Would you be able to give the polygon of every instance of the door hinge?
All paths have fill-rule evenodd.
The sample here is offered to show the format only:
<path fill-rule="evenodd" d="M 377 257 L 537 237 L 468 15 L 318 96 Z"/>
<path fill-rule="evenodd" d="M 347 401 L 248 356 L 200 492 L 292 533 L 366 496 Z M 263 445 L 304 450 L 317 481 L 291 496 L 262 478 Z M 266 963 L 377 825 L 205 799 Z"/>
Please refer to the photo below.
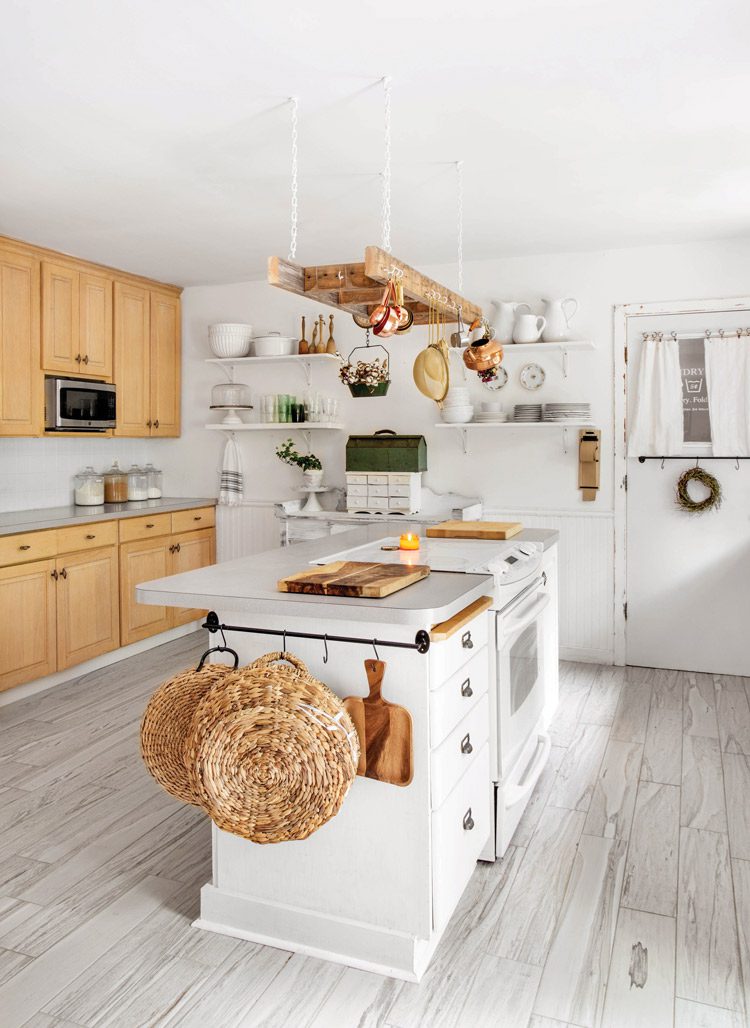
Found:
<path fill-rule="evenodd" d="M 622 481 L 622 486 L 625 492 L 627 492 L 628 486 L 628 478 L 627 474 L 625 474 Z"/>
<path fill-rule="evenodd" d="M 628 603 L 624 601 L 623 606 L 623 610 L 624 620 L 627 621 L 628 617 Z"/>
<path fill-rule="evenodd" d="M 629 347 L 625 346 L 624 351 L 624 361 L 626 365 L 628 362 L 628 348 Z"/>

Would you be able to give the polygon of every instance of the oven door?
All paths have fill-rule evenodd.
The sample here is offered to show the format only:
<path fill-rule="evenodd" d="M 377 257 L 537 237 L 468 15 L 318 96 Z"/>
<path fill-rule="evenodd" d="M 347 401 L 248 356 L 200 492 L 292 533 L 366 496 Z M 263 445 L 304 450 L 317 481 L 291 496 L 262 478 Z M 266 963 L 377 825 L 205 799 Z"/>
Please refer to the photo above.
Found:
<path fill-rule="evenodd" d="M 116 414 L 115 385 L 83 380 L 57 378 L 49 381 L 54 383 L 53 400 L 54 420 L 53 424 L 47 424 L 47 428 L 62 429 L 87 430 L 95 431 L 115 428 Z"/>
<path fill-rule="evenodd" d="M 499 781 L 505 780 L 522 754 L 543 713 L 545 702 L 545 650 L 544 641 L 547 609 L 550 601 L 545 575 L 541 577 L 518 598 L 496 614 L 496 663 L 498 766 Z"/>

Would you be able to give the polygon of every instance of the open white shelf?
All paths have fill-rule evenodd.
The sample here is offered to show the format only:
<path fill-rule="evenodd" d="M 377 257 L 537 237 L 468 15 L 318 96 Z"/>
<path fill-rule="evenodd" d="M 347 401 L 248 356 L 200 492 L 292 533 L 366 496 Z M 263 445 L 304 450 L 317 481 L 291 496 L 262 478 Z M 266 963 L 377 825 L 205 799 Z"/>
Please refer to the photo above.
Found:
<path fill-rule="evenodd" d="M 233 424 L 212 423 L 206 424 L 205 428 L 209 430 L 229 432 L 260 431 L 274 431 L 279 432 L 300 431 L 304 432 L 325 430 L 336 431 L 343 431 L 346 427 L 340 423 L 292 422 L 287 423 L 253 423 Z"/>
<path fill-rule="evenodd" d="M 595 423 L 591 421 L 569 422 L 517 422 L 510 421 L 497 423 L 480 423 L 448 424 L 443 422 L 433 425 L 436 429 L 457 431 L 461 435 L 464 453 L 466 454 L 468 448 L 467 431 L 486 430 L 506 430 L 515 429 L 523 431 L 538 431 L 544 429 L 562 429 L 563 447 L 564 452 L 568 453 L 568 429 L 578 430 L 588 428 L 596 428 Z"/>
<path fill-rule="evenodd" d="M 561 353 L 563 376 L 568 378 L 568 356 L 571 351 L 578 351 L 593 350 L 595 347 L 593 341 L 587 340 L 566 340 L 557 342 L 516 343 L 503 343 L 503 360 L 515 354 L 528 356 L 530 354 L 545 355 L 543 354 Z"/>
<path fill-rule="evenodd" d="M 262 365 L 279 366 L 283 368 L 298 366 L 304 371 L 308 387 L 311 381 L 311 371 L 313 366 L 323 366 L 334 363 L 340 364 L 339 355 L 326 353 L 302 355 L 297 354 L 265 357 L 251 356 L 236 358 L 207 358 L 206 363 L 217 365 L 224 371 L 229 381 L 234 381 L 234 368 L 249 368 Z"/>

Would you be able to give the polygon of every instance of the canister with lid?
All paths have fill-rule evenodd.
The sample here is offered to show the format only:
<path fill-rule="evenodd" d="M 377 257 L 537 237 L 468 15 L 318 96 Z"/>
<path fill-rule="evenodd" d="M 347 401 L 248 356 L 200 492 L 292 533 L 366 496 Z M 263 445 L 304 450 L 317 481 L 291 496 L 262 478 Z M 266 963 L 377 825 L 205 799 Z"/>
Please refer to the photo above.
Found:
<path fill-rule="evenodd" d="M 83 471 L 78 473 L 74 479 L 74 497 L 76 505 L 91 506 L 104 504 L 105 499 L 104 477 L 95 471 L 93 467 L 87 466 Z"/>
<path fill-rule="evenodd" d="M 128 471 L 127 478 L 127 501 L 139 501 L 148 499 L 148 475 L 144 469 L 133 463 Z"/>
<path fill-rule="evenodd" d="M 147 463 L 142 470 L 146 473 L 148 482 L 148 498 L 151 499 L 161 498 L 163 493 L 162 485 L 163 475 L 162 471 L 154 467 L 152 463 Z"/>
<path fill-rule="evenodd" d="M 128 475 L 121 467 L 116 459 L 112 466 L 104 472 L 104 494 L 105 502 L 110 503 L 119 503 L 128 501 Z"/>

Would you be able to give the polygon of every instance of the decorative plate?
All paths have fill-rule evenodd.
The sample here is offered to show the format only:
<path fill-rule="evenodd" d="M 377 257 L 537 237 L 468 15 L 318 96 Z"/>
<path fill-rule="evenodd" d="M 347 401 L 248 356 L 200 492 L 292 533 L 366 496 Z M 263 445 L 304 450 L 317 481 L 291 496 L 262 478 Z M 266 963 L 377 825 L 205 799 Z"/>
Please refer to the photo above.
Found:
<path fill-rule="evenodd" d="M 539 389 L 545 381 L 546 375 L 543 368 L 539 365 L 535 363 L 530 363 L 523 366 L 520 372 L 519 379 L 522 386 L 526 389 L 532 391 Z"/>
<path fill-rule="evenodd" d="M 482 378 L 482 383 L 484 387 L 492 391 L 496 391 L 504 387 L 507 383 L 509 379 L 507 370 L 502 364 L 490 370 L 494 373 L 491 377 L 486 378 Z"/>

